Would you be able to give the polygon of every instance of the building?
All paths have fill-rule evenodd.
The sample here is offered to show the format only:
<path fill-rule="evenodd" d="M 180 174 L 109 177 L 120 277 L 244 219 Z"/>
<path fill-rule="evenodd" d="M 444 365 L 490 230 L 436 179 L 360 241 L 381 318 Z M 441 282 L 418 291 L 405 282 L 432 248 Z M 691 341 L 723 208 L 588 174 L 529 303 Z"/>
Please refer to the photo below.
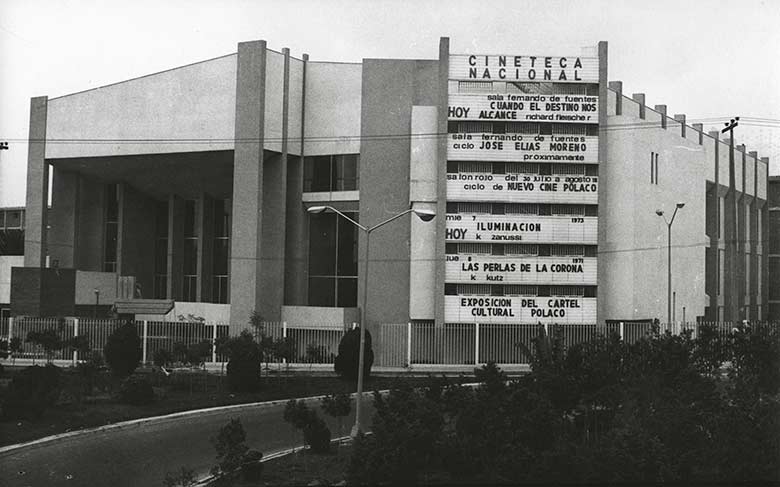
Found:
<path fill-rule="evenodd" d="M 767 201 L 768 203 L 768 231 L 769 235 L 768 252 L 768 314 L 767 319 L 773 321 L 780 321 L 780 176 L 770 176 L 769 180 Z"/>
<path fill-rule="evenodd" d="M 668 116 L 665 105 L 646 106 L 643 94 L 624 96 L 621 82 L 608 82 L 607 42 L 566 55 L 450 53 L 448 38 L 441 38 L 438 59 L 366 59 L 361 63 L 319 62 L 268 49 L 265 40 L 239 43 L 237 53 L 57 98 L 37 97 L 31 100 L 24 269 L 14 269 L 11 306 L 13 314 L 64 313 L 99 296 L 101 306 L 128 299 L 138 304 L 171 302 L 173 316 L 191 314 L 242 329 L 254 310 L 267 320 L 318 323 L 356 322 L 363 293 L 365 235 L 333 212 L 309 213 L 311 207 L 329 205 L 368 227 L 411 207 L 436 211 L 432 223 L 407 216 L 376 232 L 371 240 L 366 317 L 369 326 L 379 323 L 585 324 L 667 318 L 667 226 L 655 210 L 673 213 L 676 203 L 684 203 L 673 224 L 673 317 L 675 321 L 761 319 L 767 316 L 764 229 L 767 219 L 767 159 L 687 122 L 684 115 Z M 48 171 L 53 171 L 52 208 L 46 211 Z"/>
<path fill-rule="evenodd" d="M 0 321 L 10 315 L 11 268 L 24 265 L 24 208 L 14 207 L 7 208 L 0 208 Z"/>

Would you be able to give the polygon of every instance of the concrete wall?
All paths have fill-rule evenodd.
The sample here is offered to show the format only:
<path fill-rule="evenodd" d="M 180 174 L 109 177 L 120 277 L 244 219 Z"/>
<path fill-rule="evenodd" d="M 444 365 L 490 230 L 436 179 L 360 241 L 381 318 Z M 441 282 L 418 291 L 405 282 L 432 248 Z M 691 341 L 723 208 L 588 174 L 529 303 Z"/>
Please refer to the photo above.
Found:
<path fill-rule="evenodd" d="M 306 155 L 346 154 L 360 152 L 361 118 L 361 92 L 363 64 L 308 62 L 306 66 L 305 109 L 306 118 L 304 132 L 305 137 L 304 150 Z"/>
<path fill-rule="evenodd" d="M 10 303 L 11 281 L 11 267 L 22 267 L 24 264 L 24 256 L 8 256 L 2 255 L 0 258 L 0 304 L 6 304 Z"/>
<path fill-rule="evenodd" d="M 90 157 L 95 156 L 166 153 L 232 149 L 235 117 L 236 71 L 236 54 L 229 55 L 102 87 L 49 100 L 49 115 L 46 128 L 48 139 L 74 140 L 95 139 L 128 140 L 120 143 L 47 143 L 46 158 Z M 167 143 L 133 143 L 131 139 L 169 139 Z M 212 143 L 203 143 L 208 139 L 214 139 Z"/>
<path fill-rule="evenodd" d="M 608 222 L 606 240 L 599 249 L 607 274 L 599 276 L 599 295 L 604 301 L 604 320 L 657 318 L 666 322 L 667 302 L 667 227 L 662 218 L 655 214 L 655 209 L 662 209 L 670 219 L 677 201 L 686 203 L 678 213 L 673 226 L 673 273 L 672 290 L 677 292 L 676 319 L 682 319 L 682 307 L 686 307 L 686 319 L 692 320 L 705 313 L 705 254 L 706 151 L 697 143 L 680 137 L 680 125 L 661 128 L 661 114 L 646 107 L 647 122 L 655 123 L 658 128 L 628 131 L 612 130 L 607 140 L 608 161 L 599 169 L 607 175 L 599 190 L 607 191 L 608 207 L 600 208 L 601 222 Z M 658 184 L 652 184 L 650 178 L 650 152 L 659 153 Z M 607 125 L 637 124 L 639 119 L 625 115 L 610 115 Z M 638 103 L 623 97 L 623 113 L 639 113 Z"/>
<path fill-rule="evenodd" d="M 80 186 L 78 173 L 61 170 L 55 167 L 52 188 L 52 205 L 50 211 L 50 227 L 48 235 L 49 239 L 48 245 L 49 255 L 52 262 L 57 261 L 59 267 L 74 268 L 77 261 L 76 251 L 78 234 Z"/>
<path fill-rule="evenodd" d="M 75 305 L 94 305 L 96 302 L 95 290 L 99 290 L 99 305 L 113 305 L 117 299 L 117 273 L 105 272 L 97 272 L 81 271 L 77 270 L 75 278 Z"/>
<path fill-rule="evenodd" d="M 413 105 L 438 105 L 438 61 L 387 60 L 367 59 L 363 64 L 361 123 L 360 133 L 365 137 L 360 150 L 361 161 L 360 168 L 360 223 L 371 226 L 410 207 L 410 143 L 406 135 L 410 133 Z M 405 217 L 373 233 L 371 241 L 369 273 L 368 279 L 371 283 L 367 306 L 367 326 L 380 322 L 406 323 L 409 318 L 410 217 Z M 373 135 L 402 135 L 392 139 L 370 139 Z M 365 248 L 365 236 L 361 235 L 359 246 L 361 255 Z M 365 269 L 361 259 L 359 274 L 361 281 Z M 365 290 L 359 289 L 359 303 Z"/>

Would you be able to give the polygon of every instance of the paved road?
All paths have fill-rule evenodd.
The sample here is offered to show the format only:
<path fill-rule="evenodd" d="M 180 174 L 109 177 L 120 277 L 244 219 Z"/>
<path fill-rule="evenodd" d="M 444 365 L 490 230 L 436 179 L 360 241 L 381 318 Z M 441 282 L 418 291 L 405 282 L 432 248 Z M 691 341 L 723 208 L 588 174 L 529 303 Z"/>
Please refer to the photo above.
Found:
<path fill-rule="evenodd" d="M 247 445 L 268 454 L 302 444 L 302 434 L 282 420 L 284 404 L 206 413 L 174 420 L 142 424 L 60 440 L 0 455 L 0 486 L 89 486 L 132 487 L 161 485 L 166 473 L 186 466 L 195 470 L 201 477 L 215 464 L 215 451 L 209 440 L 222 426 L 235 417 L 240 418 L 247 435 Z M 334 437 L 338 435 L 338 423 L 320 411 L 320 415 L 326 419 Z M 365 403 L 366 418 L 370 418 L 373 412 L 370 398 Z M 353 415 L 344 421 L 345 435 L 354 421 Z"/>

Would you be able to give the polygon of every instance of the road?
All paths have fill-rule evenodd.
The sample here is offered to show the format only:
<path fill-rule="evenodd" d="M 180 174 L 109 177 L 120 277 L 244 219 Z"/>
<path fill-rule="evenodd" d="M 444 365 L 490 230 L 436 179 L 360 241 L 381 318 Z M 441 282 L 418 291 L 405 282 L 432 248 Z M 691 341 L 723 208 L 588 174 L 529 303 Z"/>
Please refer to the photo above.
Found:
<path fill-rule="evenodd" d="M 302 443 L 302 434 L 283 421 L 284 404 L 227 411 L 215 411 L 182 418 L 147 423 L 59 440 L 32 447 L 0 454 L 0 486 L 89 486 L 132 487 L 161 485 L 166 473 L 175 471 L 184 466 L 195 470 L 199 477 L 206 475 L 215 462 L 215 451 L 209 439 L 232 418 L 240 418 L 247 435 L 247 445 L 266 454 L 298 446 Z M 338 422 L 323 413 L 317 406 L 320 416 L 326 419 L 334 437 L 338 436 Z M 369 398 L 365 403 L 364 415 L 369 419 L 374 412 Z M 343 422 L 346 435 L 354 420 L 354 413 Z M 318 405 L 313 400 L 309 406 Z"/>

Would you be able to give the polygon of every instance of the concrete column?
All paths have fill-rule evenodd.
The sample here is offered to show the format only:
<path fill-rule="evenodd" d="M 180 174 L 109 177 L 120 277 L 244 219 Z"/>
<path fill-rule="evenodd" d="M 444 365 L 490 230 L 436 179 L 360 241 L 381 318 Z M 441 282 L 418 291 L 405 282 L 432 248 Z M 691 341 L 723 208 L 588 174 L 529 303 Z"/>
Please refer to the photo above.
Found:
<path fill-rule="evenodd" d="M 622 105 L 623 89 L 623 85 L 622 81 L 612 81 L 608 83 L 608 88 L 616 92 L 616 111 L 615 115 L 622 115 Z"/>
<path fill-rule="evenodd" d="M 300 137 L 300 158 L 288 154 L 287 161 L 287 183 L 285 265 L 285 282 L 284 305 L 306 305 L 308 301 L 308 252 L 309 248 L 308 215 L 302 203 L 303 181 L 304 147 L 305 110 L 306 78 L 308 55 L 304 53 L 302 57 L 303 63 L 301 114 L 301 124 L 300 133 L 293 136 Z"/>
<path fill-rule="evenodd" d="M 197 298 L 197 302 L 211 302 L 212 296 L 213 256 L 214 228 L 214 201 L 208 194 L 202 193 L 199 198 L 196 206 L 198 210 L 196 216 L 196 220 L 198 228 L 198 249 L 197 272 L 198 277 Z"/>
<path fill-rule="evenodd" d="M 167 281 L 167 299 L 172 300 L 180 300 L 182 295 L 183 277 L 184 230 L 185 208 L 185 203 L 183 199 L 175 195 L 170 195 L 168 206 L 168 230 Z"/>
<path fill-rule="evenodd" d="M 646 111 L 645 94 L 643 93 L 634 93 L 631 98 L 639 104 L 639 113 L 640 119 L 645 119 L 646 115 Z"/>
<path fill-rule="evenodd" d="M 77 268 L 77 244 L 79 240 L 78 236 L 80 185 L 80 178 L 78 173 L 67 171 L 54 167 L 54 173 L 52 187 L 51 227 L 49 231 L 49 253 L 52 266 L 56 260 L 58 268 Z"/>
<path fill-rule="evenodd" d="M 435 275 L 434 312 L 435 326 L 443 329 L 445 321 L 445 298 L 446 260 L 445 243 L 446 215 L 446 189 L 447 137 L 439 137 L 437 152 L 437 205 L 436 210 L 437 216 L 434 220 L 436 227 L 435 260 L 436 258 Z M 439 44 L 438 81 L 437 91 L 439 96 L 437 118 L 438 128 L 437 133 L 442 134 L 447 134 L 448 110 L 448 90 L 450 41 L 449 37 L 442 37 Z"/>
<path fill-rule="evenodd" d="M 48 97 L 32 97 L 30 104 L 30 116 L 28 154 L 25 217 L 25 234 L 24 267 L 45 267 L 47 251 L 47 223 L 49 169 L 45 159 L 47 107 Z"/>
<path fill-rule="evenodd" d="M 260 312 L 260 301 L 262 281 L 271 277 L 263 275 L 261 236 L 263 228 L 263 209 L 264 133 L 266 54 L 266 41 L 253 41 L 238 43 L 237 67 L 235 137 L 231 250 L 231 275 L 230 284 L 231 306 L 231 335 L 241 332 L 254 310 Z"/>
<path fill-rule="evenodd" d="M 599 164 L 607 164 L 607 120 L 608 60 L 608 43 L 601 40 L 598 44 L 599 64 L 599 141 L 598 145 L 599 159 Z M 606 219 L 606 209 L 609 205 L 608 194 L 606 190 L 608 182 L 605 170 L 601 169 L 599 173 L 599 180 L 598 203 L 599 213 L 597 236 L 598 249 L 605 249 L 609 237 L 607 230 L 609 223 Z M 608 296 L 602 296 L 600 290 L 604 288 L 600 285 L 597 291 L 597 324 L 605 321 L 605 315 Z M 600 258 L 597 261 L 597 282 L 602 282 L 609 274 L 606 259 Z M 640 107 L 640 113 L 644 115 L 644 98 Z"/>

